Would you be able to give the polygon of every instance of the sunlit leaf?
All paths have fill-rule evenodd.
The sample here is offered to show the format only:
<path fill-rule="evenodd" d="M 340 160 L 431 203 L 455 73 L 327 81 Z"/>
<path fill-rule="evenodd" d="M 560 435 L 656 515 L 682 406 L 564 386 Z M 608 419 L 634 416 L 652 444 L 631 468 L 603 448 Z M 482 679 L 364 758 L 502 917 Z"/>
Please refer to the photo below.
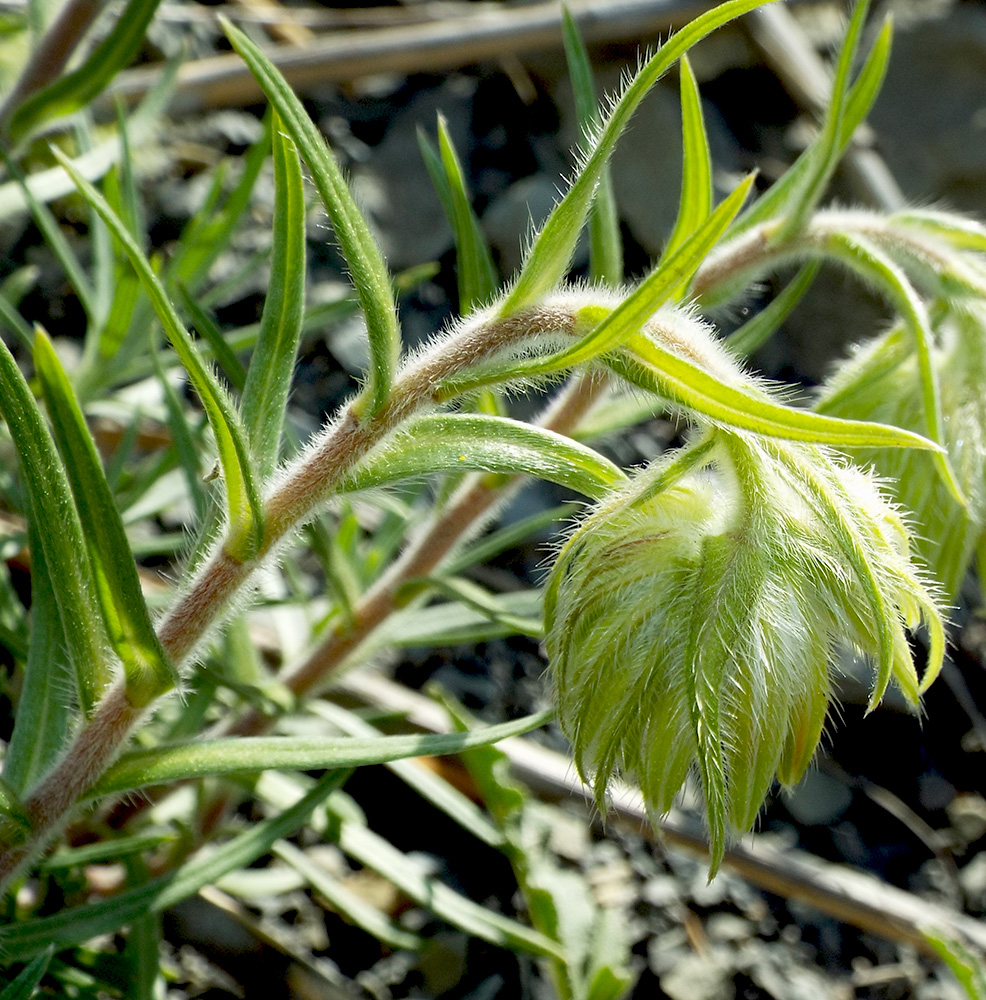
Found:
<path fill-rule="evenodd" d="M 354 767 L 385 762 L 415 756 L 451 754 L 461 749 L 518 735 L 543 725 L 550 717 L 549 711 L 488 728 L 464 736 L 460 734 L 388 736 L 371 739 L 345 738 L 340 739 L 279 737 L 227 738 L 133 751 L 120 757 L 85 795 L 91 799 L 159 784 L 219 774 L 230 774 L 272 769 L 297 769 L 304 770 Z"/>
<path fill-rule="evenodd" d="M 940 391 L 932 355 L 933 335 L 924 303 L 899 267 L 878 248 L 863 238 L 837 233 L 827 238 L 826 247 L 829 252 L 846 263 L 863 278 L 884 292 L 900 312 L 912 333 L 921 383 L 926 429 L 929 438 L 939 444 L 945 440 Z M 942 452 L 933 456 L 940 475 L 957 502 L 964 506 L 966 502 L 946 454 Z"/>
<path fill-rule="evenodd" d="M 5 419 L 21 465 L 28 517 L 36 524 L 64 630 L 65 643 L 74 669 L 78 696 L 87 715 L 109 681 L 110 672 L 99 605 L 94 589 L 88 560 L 78 558 L 86 549 L 83 531 L 64 467 L 52 441 L 37 403 L 8 348 L 0 340 L 0 414 Z"/>
<path fill-rule="evenodd" d="M 637 335 L 627 340 L 627 355 L 614 354 L 607 357 L 607 363 L 619 374 L 629 381 L 724 425 L 753 431 L 767 436 L 829 444 L 839 447 L 908 447 L 940 452 L 940 446 L 924 437 L 889 425 L 824 417 L 810 411 L 775 403 L 767 397 L 736 386 L 727 385 L 698 366 L 671 352 L 644 336 Z"/>
<path fill-rule="evenodd" d="M 671 255 L 704 222 L 712 210 L 713 189 L 711 156 L 703 117 L 699 90 L 688 57 L 684 54 L 679 61 L 682 122 L 683 163 L 681 191 L 677 219 L 664 251 L 664 255 Z"/>
<path fill-rule="evenodd" d="M 823 131 L 777 182 L 741 215 L 727 235 L 731 238 L 758 224 L 781 216 L 788 211 L 806 185 L 809 173 L 826 157 L 820 150 L 832 135 Z M 892 36 L 892 23 L 888 17 L 884 22 L 875 42 L 850 90 L 842 111 L 837 148 L 839 156 L 845 150 L 854 133 L 871 109 L 884 79 L 889 60 Z"/>
<path fill-rule="evenodd" d="M 328 145 L 281 74 L 255 44 L 242 32 L 227 21 L 223 21 L 224 30 L 280 117 L 284 129 L 292 139 L 310 169 L 313 182 L 332 223 L 333 229 L 361 303 L 366 324 L 371 361 L 365 394 L 365 415 L 371 418 L 387 401 L 400 351 L 400 337 L 391 283 L 383 257 Z"/>
<path fill-rule="evenodd" d="M 602 172 L 589 218 L 589 273 L 591 279 L 610 285 L 618 285 L 624 278 L 623 248 L 619 217 L 608 164 Z M 583 137 L 589 138 L 600 128 L 600 109 L 589 56 L 577 27 L 567 7 L 562 7 L 563 40 L 576 109 Z"/>
<path fill-rule="evenodd" d="M 134 703 L 145 704 L 173 686 L 175 676 L 153 629 L 123 525 L 105 477 L 97 451 L 67 377 L 45 333 L 39 329 L 35 337 L 34 364 L 51 420 L 54 437 L 64 459 L 66 470 L 84 528 L 86 546 L 92 568 L 94 582 L 109 640 L 123 665 L 128 691 Z"/>
<path fill-rule="evenodd" d="M 76 183 L 81 194 L 97 210 L 125 251 L 154 307 L 162 326 L 199 394 L 215 436 L 226 489 L 227 511 L 229 522 L 226 551 L 233 558 L 241 560 L 253 558 L 263 540 L 263 510 L 244 432 L 234 407 L 201 357 L 152 267 L 122 222 L 95 188 L 84 179 L 64 155 L 55 149 L 56 157 Z"/>
<path fill-rule="evenodd" d="M 424 940 L 418 935 L 402 928 L 387 917 L 385 913 L 357 893 L 349 889 L 327 870 L 290 842 L 280 840 L 272 847 L 272 853 L 301 876 L 332 908 L 350 922 L 391 948 L 415 951 L 422 947 Z"/>
<path fill-rule="evenodd" d="M 30 528 L 32 557 L 30 638 L 20 694 L 16 707 L 13 732 L 3 759 L 3 781 L 17 794 L 23 796 L 59 759 L 69 738 L 74 719 L 72 687 L 64 683 L 62 672 L 64 633 L 43 545 L 37 535 L 39 530 L 34 526 Z"/>
<path fill-rule="evenodd" d="M 633 78 L 603 123 L 596 140 L 566 194 L 553 210 L 534 240 L 513 288 L 499 310 L 500 317 L 513 315 L 534 303 L 561 281 L 568 268 L 604 168 L 619 138 L 642 99 L 663 74 L 694 44 L 717 28 L 761 5 L 763 0 L 730 0 L 696 18 L 671 37 Z"/>
<path fill-rule="evenodd" d="M 593 450 L 549 430 L 507 418 L 478 414 L 435 414 L 417 418 L 402 432 L 365 459 L 344 478 L 338 489 L 344 492 L 371 488 L 443 470 L 475 470 L 532 475 L 567 486 L 591 497 L 599 497 L 626 478 L 620 469 Z"/>
<path fill-rule="evenodd" d="M 64 909 L 56 914 L 0 927 L 0 951 L 7 961 L 24 960 L 51 946 L 61 949 L 79 944 L 105 933 L 113 933 L 132 921 L 152 913 L 161 913 L 231 871 L 249 865 L 269 851 L 276 841 L 291 834 L 304 824 L 312 811 L 347 779 L 349 771 L 331 771 L 324 776 L 299 800 L 271 818 L 255 823 L 232 840 L 216 849 L 208 848 L 177 869 L 137 888 L 128 890 L 85 906 Z"/>
<path fill-rule="evenodd" d="M 439 114 L 438 123 L 439 150 L 437 152 L 421 130 L 417 136 L 425 163 L 452 227 L 456 246 L 456 267 L 460 314 L 466 315 L 492 298 L 498 286 L 497 274 L 481 227 L 472 207 L 464 172 L 448 131 L 446 120 Z"/>
<path fill-rule="evenodd" d="M 498 946 L 525 953 L 559 958 L 564 955 L 561 946 L 543 934 L 501 914 L 480 905 L 456 892 L 438 880 L 425 874 L 420 865 L 366 827 L 341 817 L 338 826 L 338 843 L 343 852 L 388 879 L 412 900 L 447 922 L 469 934 Z"/>
<path fill-rule="evenodd" d="M 272 126 L 275 190 L 273 244 L 270 276 L 257 345 L 252 356 L 241 401 L 243 420 L 260 474 L 265 477 L 272 472 L 278 462 L 285 411 L 301 335 L 305 297 L 306 255 L 305 230 L 305 195 L 300 161 L 294 142 L 280 131 L 280 123 L 275 113 Z"/>

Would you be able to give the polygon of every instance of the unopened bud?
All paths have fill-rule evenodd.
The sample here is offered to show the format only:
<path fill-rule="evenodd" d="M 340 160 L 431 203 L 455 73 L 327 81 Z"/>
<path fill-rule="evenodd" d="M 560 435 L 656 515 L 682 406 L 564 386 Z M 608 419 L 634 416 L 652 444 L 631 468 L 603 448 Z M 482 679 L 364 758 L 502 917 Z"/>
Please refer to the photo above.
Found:
<path fill-rule="evenodd" d="M 908 528 L 868 475 L 819 447 L 714 431 L 696 445 L 658 461 L 621 494 L 591 513 L 565 544 L 553 570 L 546 597 L 547 646 L 558 695 L 561 725 L 571 740 L 579 773 L 593 780 L 601 807 L 608 781 L 618 773 L 636 780 L 654 816 L 668 812 L 690 769 L 698 770 L 704 792 L 714 874 L 730 835 L 751 828 L 775 778 L 790 786 L 802 777 L 821 738 L 830 705 L 837 644 L 845 643 L 875 660 L 874 706 L 892 679 L 913 705 L 941 665 L 944 629 L 935 599 L 910 559 Z M 931 653 L 922 683 L 918 681 L 904 630 L 924 620 L 932 634 Z"/>

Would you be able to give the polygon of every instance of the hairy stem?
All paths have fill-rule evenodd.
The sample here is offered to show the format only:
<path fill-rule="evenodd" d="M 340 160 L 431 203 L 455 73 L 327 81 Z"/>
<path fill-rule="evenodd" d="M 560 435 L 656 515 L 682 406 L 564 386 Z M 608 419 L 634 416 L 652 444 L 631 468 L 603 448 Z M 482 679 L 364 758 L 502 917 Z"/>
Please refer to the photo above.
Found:
<path fill-rule="evenodd" d="M 278 678 L 297 696 L 302 696 L 325 684 L 347 659 L 391 615 L 401 607 L 399 593 L 407 582 L 429 575 L 461 542 L 482 525 L 484 519 L 521 479 L 515 476 L 506 484 L 490 485 L 487 477 L 472 475 L 462 484 L 449 503 L 356 604 L 351 620 L 339 625 L 302 661 Z M 570 433 L 605 389 L 606 378 L 599 373 L 574 379 L 540 418 L 538 424 L 559 433 Z M 250 735 L 262 731 L 271 721 L 252 709 L 231 728 L 232 733 Z"/>
<path fill-rule="evenodd" d="M 222 618 L 263 559 L 270 556 L 284 536 L 313 516 L 348 470 L 373 447 L 417 411 L 432 404 L 432 386 L 518 340 L 549 330 L 572 329 L 575 317 L 561 308 L 535 308 L 504 320 L 477 321 L 464 326 L 423 353 L 410 359 L 394 386 L 389 401 L 372 420 L 362 423 L 355 415 L 355 403 L 346 409 L 340 420 L 326 429 L 306 452 L 275 479 L 265 502 L 265 543 L 256 561 L 240 562 L 226 552 L 225 542 L 217 546 L 159 625 L 158 634 L 167 655 L 179 666 L 190 657 L 199 643 Z M 27 843 L 0 847 L 0 888 L 35 855 L 66 820 L 75 801 L 119 753 L 145 710 L 131 705 L 122 682 L 107 692 L 91 718 L 82 726 L 65 755 L 25 803 L 33 834 Z"/>

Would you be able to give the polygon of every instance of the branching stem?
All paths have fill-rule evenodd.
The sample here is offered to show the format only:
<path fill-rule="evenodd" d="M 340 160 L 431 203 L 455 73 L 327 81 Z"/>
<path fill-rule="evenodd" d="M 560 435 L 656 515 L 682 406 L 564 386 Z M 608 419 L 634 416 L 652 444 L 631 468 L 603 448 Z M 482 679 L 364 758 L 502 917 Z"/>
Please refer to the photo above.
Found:
<path fill-rule="evenodd" d="M 432 386 L 523 338 L 551 329 L 571 329 L 575 318 L 556 307 L 530 309 L 506 319 L 471 322 L 417 356 L 410 358 L 387 403 L 371 421 L 359 422 L 355 403 L 348 406 L 340 420 L 325 430 L 314 445 L 275 479 L 265 502 L 266 530 L 264 547 L 255 560 L 240 563 L 225 551 L 225 540 L 219 543 L 160 624 L 158 634 L 166 653 L 178 667 L 186 661 L 211 628 L 220 622 L 257 567 L 289 533 L 310 518 L 326 500 L 345 473 L 371 449 L 416 412 L 433 405 Z M 33 831 L 28 841 L 0 848 L 0 888 L 38 853 L 65 821 L 79 796 L 117 756 L 146 710 L 131 703 L 120 681 L 105 694 L 90 720 L 84 723 L 62 759 L 31 794 L 24 805 Z M 386 616 L 388 599 L 381 594 L 377 599 L 379 606 L 365 609 L 365 626 L 371 629 Z M 303 690 L 308 684 L 305 673 L 297 682 Z M 484 509 L 480 503 L 474 517 Z"/>

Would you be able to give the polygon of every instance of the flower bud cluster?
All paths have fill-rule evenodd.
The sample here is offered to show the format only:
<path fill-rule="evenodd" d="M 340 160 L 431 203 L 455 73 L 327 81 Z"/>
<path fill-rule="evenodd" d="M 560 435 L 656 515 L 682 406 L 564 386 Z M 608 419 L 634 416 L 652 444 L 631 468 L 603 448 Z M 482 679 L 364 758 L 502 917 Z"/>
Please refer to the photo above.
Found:
<path fill-rule="evenodd" d="M 627 490 L 591 513 L 566 542 L 553 569 L 546 596 L 547 646 L 558 694 L 560 722 L 572 742 L 578 771 L 592 780 L 601 807 L 608 781 L 618 773 L 636 780 L 653 815 L 666 814 L 690 771 L 698 772 L 704 792 L 714 874 L 730 835 L 751 828 L 776 776 L 787 787 L 800 780 L 820 740 L 831 702 L 837 646 L 843 643 L 872 658 L 877 668 L 871 707 L 879 701 L 891 680 L 914 706 L 940 667 L 944 645 L 943 624 L 933 592 L 911 560 L 909 529 L 869 475 L 823 448 L 716 430 L 640 474 Z M 905 631 L 924 621 L 930 632 L 932 649 L 922 680 L 917 677 Z"/>
<path fill-rule="evenodd" d="M 887 478 L 897 500 L 914 515 L 917 556 L 941 585 L 946 600 L 954 600 L 974 552 L 986 536 L 986 370 L 986 306 L 966 302 L 941 310 L 936 323 L 932 358 L 939 385 L 944 429 L 944 445 L 967 503 L 961 507 L 934 471 L 929 455 L 908 449 L 887 449 L 863 453 L 857 456 Z M 907 333 L 894 327 L 884 335 L 862 346 L 832 374 L 820 396 L 819 409 L 829 414 L 886 423 L 922 432 L 925 420 L 918 360 Z"/>

